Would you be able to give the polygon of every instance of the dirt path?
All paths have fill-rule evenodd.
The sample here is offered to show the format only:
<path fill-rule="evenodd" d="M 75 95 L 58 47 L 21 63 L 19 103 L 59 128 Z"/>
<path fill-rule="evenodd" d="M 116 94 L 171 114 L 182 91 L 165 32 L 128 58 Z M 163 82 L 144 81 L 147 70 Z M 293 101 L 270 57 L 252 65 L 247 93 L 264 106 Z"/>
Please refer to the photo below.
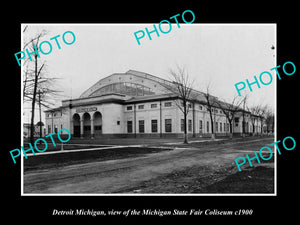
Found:
<path fill-rule="evenodd" d="M 232 166 L 235 158 L 249 152 L 257 149 L 251 149 L 251 145 L 253 144 L 253 140 L 249 140 L 241 143 L 214 144 L 205 146 L 201 149 L 197 148 L 177 149 L 169 151 L 151 154 L 141 157 L 107 161 L 101 162 L 93 162 L 68 166 L 57 169 L 55 168 L 47 170 L 35 170 L 24 175 L 24 193 L 93 193 L 101 194 L 104 193 L 123 193 L 137 186 L 142 182 L 156 178 L 162 175 L 168 174 L 178 170 L 182 170 L 192 166 L 199 165 L 203 166 L 203 172 L 199 171 L 199 176 L 207 176 L 208 173 L 224 168 Z M 258 139 L 260 147 L 272 143 L 272 138 Z"/>

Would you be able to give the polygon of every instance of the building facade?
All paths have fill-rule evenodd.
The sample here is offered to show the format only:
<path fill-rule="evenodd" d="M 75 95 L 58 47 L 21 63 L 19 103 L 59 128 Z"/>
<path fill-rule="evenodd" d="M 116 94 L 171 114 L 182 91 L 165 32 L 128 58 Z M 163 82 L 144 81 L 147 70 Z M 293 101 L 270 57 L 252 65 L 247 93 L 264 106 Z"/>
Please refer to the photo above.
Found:
<path fill-rule="evenodd" d="M 184 132 L 184 117 L 179 105 L 180 101 L 179 96 L 171 92 L 169 87 L 174 87 L 174 83 L 143 72 L 130 70 L 124 73 L 115 73 L 102 79 L 81 94 L 79 98 L 73 99 L 63 100 L 61 107 L 56 108 L 45 111 L 46 115 L 46 134 L 59 131 L 62 128 L 67 128 L 71 133 L 73 137 L 87 138 L 110 137 L 151 137 L 182 136 Z M 202 92 L 193 89 L 193 94 L 196 98 L 188 103 L 189 112 L 187 118 L 187 131 L 190 136 L 211 136 L 211 121 L 209 113 L 206 107 L 206 102 Z M 259 119 L 253 120 L 254 116 L 245 111 L 240 111 L 236 116 L 232 124 L 234 133 L 242 133 L 242 128 L 244 123 L 244 133 L 261 133 L 261 122 Z M 213 110 L 213 120 L 214 132 L 217 136 L 230 134 L 229 124 L 225 115 L 220 108 L 216 107 Z"/>

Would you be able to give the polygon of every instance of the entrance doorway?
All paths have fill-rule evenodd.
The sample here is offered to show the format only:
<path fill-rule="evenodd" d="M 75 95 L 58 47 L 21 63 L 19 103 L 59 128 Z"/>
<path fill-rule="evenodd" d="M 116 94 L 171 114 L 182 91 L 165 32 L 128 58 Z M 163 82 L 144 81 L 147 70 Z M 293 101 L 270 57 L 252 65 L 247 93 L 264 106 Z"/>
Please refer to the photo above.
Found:
<path fill-rule="evenodd" d="M 80 118 L 79 113 L 78 115 L 77 113 L 73 115 L 73 133 L 74 131 L 73 136 L 76 137 L 80 137 Z"/>
<path fill-rule="evenodd" d="M 94 132 L 95 136 L 100 136 L 102 133 L 102 114 L 98 111 L 96 111 L 93 116 L 94 120 Z"/>
<path fill-rule="evenodd" d="M 84 113 L 83 116 L 83 136 L 85 137 L 89 137 L 91 134 L 91 117 L 89 113 Z"/>

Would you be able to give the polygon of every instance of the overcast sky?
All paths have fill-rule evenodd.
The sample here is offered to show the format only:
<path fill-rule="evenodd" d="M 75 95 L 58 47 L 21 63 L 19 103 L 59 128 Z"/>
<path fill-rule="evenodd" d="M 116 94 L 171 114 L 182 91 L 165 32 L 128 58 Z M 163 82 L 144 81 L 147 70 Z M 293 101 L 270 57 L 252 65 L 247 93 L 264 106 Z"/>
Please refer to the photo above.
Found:
<path fill-rule="evenodd" d="M 212 94 L 229 102 L 237 92 L 233 84 L 247 79 L 254 81 L 253 75 L 259 76 L 262 71 L 268 71 L 275 66 L 276 50 L 271 50 L 272 45 L 276 47 L 276 26 L 272 24 L 181 24 L 179 29 L 175 22 L 172 26 L 172 30 L 167 34 L 160 33 L 160 38 L 155 33 L 151 34 L 152 40 L 148 39 L 147 35 L 142 39 L 140 39 L 141 45 L 137 43 L 133 33 L 139 30 L 153 29 L 153 24 L 62 24 L 29 24 L 26 35 L 31 36 L 44 29 L 49 33 L 40 40 L 47 41 L 58 34 L 62 36 L 65 31 L 72 31 L 76 37 L 76 41 L 71 45 L 67 45 L 58 37 L 62 49 L 58 50 L 54 40 L 50 41 L 53 48 L 49 55 L 41 55 L 41 60 L 46 60 L 47 66 L 46 71 L 49 77 L 57 77 L 61 78 L 57 83 L 57 89 L 63 90 L 64 99 L 77 98 L 87 89 L 99 80 L 114 73 L 123 73 L 131 69 L 151 74 L 166 79 L 171 79 L 168 69 L 175 69 L 177 64 L 186 68 L 191 78 L 195 79 L 194 88 L 198 90 L 205 90 L 206 85 L 210 83 Z M 260 89 L 253 85 L 253 92 L 249 92 L 249 105 L 260 103 L 275 107 L 275 78 L 271 84 L 267 86 L 261 85 Z M 25 110 L 25 122 L 28 122 L 28 110 Z M 62 101 L 57 101 L 56 106 L 60 106 Z M 168 26 L 162 29 L 167 30 Z M 25 108 L 30 107 L 25 104 Z M 243 90 L 242 94 L 247 93 Z M 38 115 L 35 120 L 38 121 Z"/>

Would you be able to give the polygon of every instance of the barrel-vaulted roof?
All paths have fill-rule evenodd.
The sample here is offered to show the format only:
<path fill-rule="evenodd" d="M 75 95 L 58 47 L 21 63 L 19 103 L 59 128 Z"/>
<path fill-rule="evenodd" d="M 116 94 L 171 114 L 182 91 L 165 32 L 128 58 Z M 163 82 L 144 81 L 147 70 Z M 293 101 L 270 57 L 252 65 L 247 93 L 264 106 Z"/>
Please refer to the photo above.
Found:
<path fill-rule="evenodd" d="M 115 73 L 100 80 L 93 85 L 81 94 L 79 98 L 83 98 L 99 96 L 111 93 L 125 94 L 125 95 L 134 97 L 145 96 L 152 96 L 165 94 L 172 93 L 172 89 L 176 89 L 176 83 L 166 80 L 150 74 L 134 70 L 130 70 L 124 73 Z M 204 94 L 201 92 L 193 89 L 191 93 L 191 97 L 200 101 L 205 101 Z"/>
<path fill-rule="evenodd" d="M 167 99 L 177 99 L 181 96 L 175 92 L 178 83 L 172 82 L 146 73 L 133 70 L 130 70 L 124 73 L 115 73 L 100 80 L 81 94 L 79 98 L 76 99 L 62 100 L 62 106 L 54 109 L 50 109 L 45 111 L 46 112 L 58 111 L 66 107 L 88 105 L 99 103 L 116 102 L 123 104 L 128 104 L 153 101 Z M 198 102 L 198 103 L 206 105 L 207 103 L 204 93 L 197 90 L 192 89 L 189 98 L 190 101 Z M 212 106 L 218 108 L 222 107 L 230 109 L 230 107 L 225 107 L 232 104 L 221 101 L 215 96 L 209 95 L 209 99 L 219 103 Z M 247 113 L 251 113 L 240 108 L 240 111 L 244 111 Z"/>
<path fill-rule="evenodd" d="M 163 98 L 166 96 L 173 97 L 177 96 L 174 90 L 176 90 L 176 83 L 158 77 L 150 74 L 138 71 L 133 70 L 129 70 L 124 73 L 114 73 L 106 77 L 101 79 L 81 94 L 78 100 L 83 99 L 81 100 L 92 98 L 113 94 L 120 94 L 124 96 L 125 102 L 129 103 L 131 102 L 146 101 Z M 206 104 L 207 102 L 204 93 L 197 90 L 192 89 L 190 96 L 190 100 L 196 101 L 200 103 Z M 228 104 L 219 100 L 217 97 L 210 95 L 210 99 L 214 101 L 218 101 L 221 105 Z M 215 105 L 216 108 L 220 105 Z"/>
<path fill-rule="evenodd" d="M 157 77 L 149 74 L 132 70 L 130 70 L 124 73 L 115 73 L 100 80 L 93 85 L 81 94 L 80 98 L 92 97 L 110 93 L 115 93 L 124 94 L 130 96 L 143 96 L 147 95 L 166 94 L 166 89 L 163 85 L 171 85 L 171 82 Z"/>
<path fill-rule="evenodd" d="M 150 74 L 134 70 L 130 70 L 124 73 L 115 73 L 103 78 L 97 82 L 81 94 L 79 98 L 86 98 L 100 96 L 110 94 L 122 94 L 135 99 L 147 97 L 148 98 L 169 94 L 174 95 L 174 90 L 176 90 L 176 83 L 158 77 Z M 201 102 L 205 103 L 206 101 L 204 93 L 197 90 L 192 89 L 190 96 L 191 99 Z M 210 96 L 210 98 L 217 99 L 213 96 Z"/>

